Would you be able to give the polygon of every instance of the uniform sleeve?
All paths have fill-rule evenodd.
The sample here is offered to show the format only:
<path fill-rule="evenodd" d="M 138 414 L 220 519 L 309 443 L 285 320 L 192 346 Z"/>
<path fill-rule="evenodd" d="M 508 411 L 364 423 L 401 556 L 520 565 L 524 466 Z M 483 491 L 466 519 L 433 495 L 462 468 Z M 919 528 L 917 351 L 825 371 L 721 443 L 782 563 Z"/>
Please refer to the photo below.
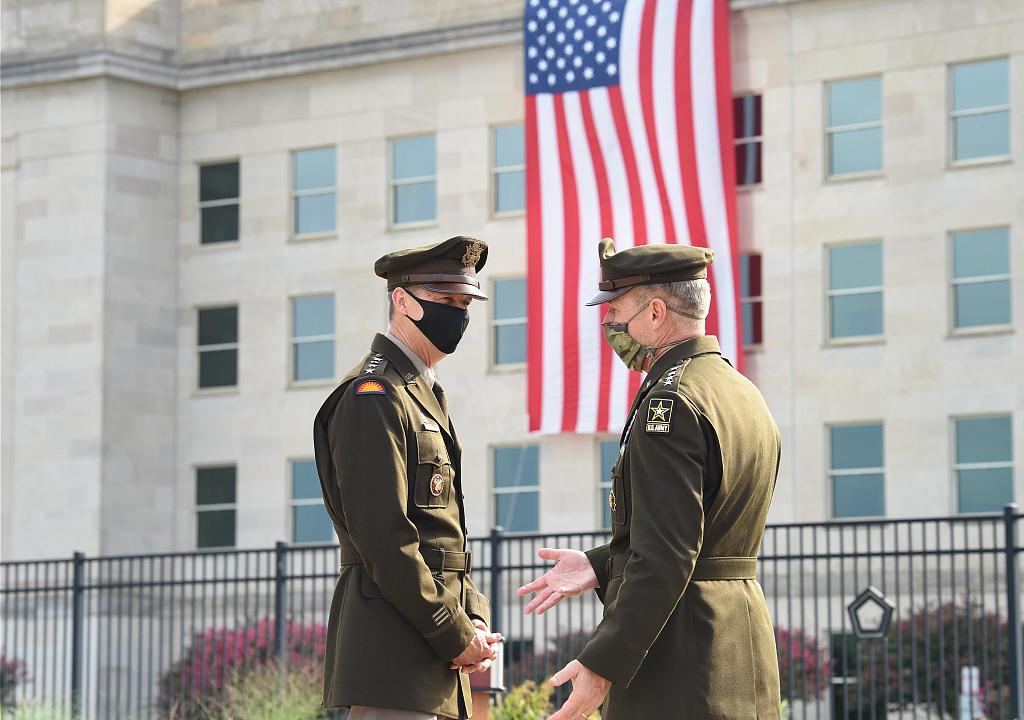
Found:
<path fill-rule="evenodd" d="M 419 553 L 419 532 L 407 515 L 408 489 L 405 414 L 394 387 L 382 377 L 374 376 L 384 389 L 383 393 L 358 395 L 351 389 L 343 397 L 332 421 L 330 440 L 335 474 L 344 502 L 344 518 L 353 543 L 370 575 L 385 597 L 427 641 L 442 659 L 451 660 L 460 654 L 475 636 L 476 630 L 458 598 L 436 581 Z"/>
<path fill-rule="evenodd" d="M 491 621 L 490 606 L 488 598 L 479 591 L 471 576 L 467 574 L 465 577 L 466 589 L 466 596 L 465 609 L 470 618 L 481 620 L 489 629 Z"/>
<path fill-rule="evenodd" d="M 598 580 L 598 586 L 595 591 L 602 602 L 604 601 L 605 590 L 608 584 L 608 568 L 607 564 L 610 557 L 610 544 L 605 544 L 585 552 Z"/>
<path fill-rule="evenodd" d="M 630 528 L 631 556 L 624 568 L 622 583 L 615 600 L 605 607 L 605 617 L 578 659 L 583 665 L 620 687 L 627 687 L 680 600 L 689 582 L 702 543 L 704 518 L 702 503 L 707 442 L 695 409 L 680 395 L 661 392 L 646 401 L 641 412 L 660 400 L 671 401 L 673 406 L 668 429 L 661 425 L 635 424 L 629 450 L 632 518 Z"/>

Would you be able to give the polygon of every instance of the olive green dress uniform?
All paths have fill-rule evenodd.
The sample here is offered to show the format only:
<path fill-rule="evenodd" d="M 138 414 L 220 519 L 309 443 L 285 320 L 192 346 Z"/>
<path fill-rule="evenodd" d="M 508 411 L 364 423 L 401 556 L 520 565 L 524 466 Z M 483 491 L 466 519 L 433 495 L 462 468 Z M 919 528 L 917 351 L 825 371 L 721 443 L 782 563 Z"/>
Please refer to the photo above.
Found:
<path fill-rule="evenodd" d="M 578 660 L 613 683 L 604 710 L 604 720 L 667 718 L 682 720 L 778 720 L 780 691 L 774 631 L 762 590 L 755 578 L 756 561 L 777 476 L 780 454 L 780 433 L 758 389 L 723 358 L 716 337 L 702 335 L 670 348 L 656 361 L 633 402 L 612 475 L 612 541 L 587 553 L 599 581 L 605 616 Z M 604 277 L 660 282 L 643 271 L 644 256 L 610 269 L 602 256 Z"/>
<path fill-rule="evenodd" d="M 323 703 L 325 707 L 362 706 L 410 710 L 454 718 L 470 717 L 472 705 L 468 676 L 449 667 L 475 636 L 474 617 L 489 625 L 489 603 L 470 579 L 471 559 L 467 546 L 461 475 L 462 450 L 447 411 L 443 392 L 438 396 L 402 349 L 382 334 L 374 339 L 370 353 L 346 375 L 318 412 L 314 426 L 315 454 L 325 505 L 340 541 L 340 569 L 328 620 Z M 429 270 L 440 278 L 438 267 Z"/>

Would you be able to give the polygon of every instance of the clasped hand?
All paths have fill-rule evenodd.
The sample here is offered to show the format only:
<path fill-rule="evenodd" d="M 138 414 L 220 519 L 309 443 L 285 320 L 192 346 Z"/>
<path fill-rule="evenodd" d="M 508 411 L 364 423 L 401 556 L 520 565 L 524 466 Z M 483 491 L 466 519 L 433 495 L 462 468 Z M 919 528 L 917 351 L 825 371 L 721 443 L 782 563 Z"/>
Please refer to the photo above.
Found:
<path fill-rule="evenodd" d="M 462 672 L 468 674 L 489 669 L 497 656 L 497 644 L 503 642 L 503 636 L 499 633 L 490 633 L 487 627 L 481 620 L 473 619 L 473 623 L 476 629 L 476 635 L 459 656 L 453 659 L 451 663 L 451 669 L 458 669 Z"/>

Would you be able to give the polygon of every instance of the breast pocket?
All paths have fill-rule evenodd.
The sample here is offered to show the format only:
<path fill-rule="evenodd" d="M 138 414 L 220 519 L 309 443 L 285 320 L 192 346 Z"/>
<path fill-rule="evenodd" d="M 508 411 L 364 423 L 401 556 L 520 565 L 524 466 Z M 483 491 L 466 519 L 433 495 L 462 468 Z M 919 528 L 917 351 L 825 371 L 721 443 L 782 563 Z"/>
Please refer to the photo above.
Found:
<path fill-rule="evenodd" d="M 416 506 L 422 508 L 446 508 L 450 501 L 451 488 L 454 472 L 441 434 L 434 432 L 416 432 L 416 440 L 418 460 L 414 492 L 414 501 Z"/>

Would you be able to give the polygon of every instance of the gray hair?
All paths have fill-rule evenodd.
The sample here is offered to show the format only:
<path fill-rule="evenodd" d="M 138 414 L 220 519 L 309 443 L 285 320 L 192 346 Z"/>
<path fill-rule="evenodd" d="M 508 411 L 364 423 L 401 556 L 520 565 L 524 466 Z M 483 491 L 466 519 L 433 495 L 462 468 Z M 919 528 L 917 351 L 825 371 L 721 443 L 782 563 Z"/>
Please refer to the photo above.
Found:
<path fill-rule="evenodd" d="M 705 319 L 710 312 L 711 296 L 711 287 L 706 279 L 695 279 L 643 286 L 650 298 L 662 295 L 668 296 L 670 305 L 694 318 Z"/>

